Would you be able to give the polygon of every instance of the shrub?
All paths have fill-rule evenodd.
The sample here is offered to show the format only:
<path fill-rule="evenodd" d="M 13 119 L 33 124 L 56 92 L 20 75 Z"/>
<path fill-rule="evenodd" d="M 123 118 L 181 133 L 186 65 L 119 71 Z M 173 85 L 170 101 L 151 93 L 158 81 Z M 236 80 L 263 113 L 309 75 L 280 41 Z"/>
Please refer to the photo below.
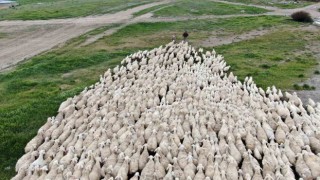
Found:
<path fill-rule="evenodd" d="M 317 89 L 313 86 L 307 85 L 309 84 L 304 84 L 301 86 L 297 84 L 294 84 L 293 87 L 295 90 L 313 90 Z"/>
<path fill-rule="evenodd" d="M 299 11 L 294 13 L 291 15 L 291 17 L 294 21 L 303 22 L 313 22 L 313 20 L 308 12 L 303 11 Z"/>
<path fill-rule="evenodd" d="M 268 69 L 272 67 L 271 66 L 267 64 L 263 64 L 259 66 L 264 69 Z"/>
<path fill-rule="evenodd" d="M 316 74 L 320 74 L 320 71 L 318 70 L 317 70 L 313 73 Z"/>

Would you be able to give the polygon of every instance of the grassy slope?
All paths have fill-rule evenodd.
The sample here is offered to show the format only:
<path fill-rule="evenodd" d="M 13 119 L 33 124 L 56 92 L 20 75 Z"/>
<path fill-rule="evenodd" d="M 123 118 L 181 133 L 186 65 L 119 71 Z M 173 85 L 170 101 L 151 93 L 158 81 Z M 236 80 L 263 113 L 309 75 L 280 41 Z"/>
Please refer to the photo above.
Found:
<path fill-rule="evenodd" d="M 307 34 L 311 34 L 313 33 L 305 32 L 277 31 L 277 32 L 260 37 L 252 40 L 222 46 L 215 48 L 218 52 L 224 55 L 226 60 L 231 67 L 231 70 L 243 80 L 247 76 L 253 76 L 257 85 L 265 88 L 268 86 L 274 85 L 279 88 L 284 89 L 293 89 L 294 84 L 305 79 L 305 77 L 309 77 L 312 72 L 313 67 L 317 65 L 316 59 L 308 51 L 305 47 L 308 43 L 308 40 L 303 38 Z"/>
<path fill-rule="evenodd" d="M 267 17 L 263 16 L 259 17 L 221 19 L 181 22 L 159 23 L 141 23 L 128 26 L 113 34 L 85 47 L 79 47 L 79 44 L 85 41 L 87 35 L 82 36 L 71 41 L 65 46 L 37 56 L 22 64 L 18 65 L 17 69 L 10 72 L 0 74 L 0 179 L 7 179 L 14 174 L 13 168 L 16 161 L 23 153 L 23 149 L 25 145 L 36 133 L 42 124 L 46 121 L 47 117 L 55 115 L 60 103 L 68 97 L 78 94 L 84 87 L 96 82 L 101 74 L 108 68 L 118 64 L 121 59 L 127 55 L 140 49 L 147 49 L 167 43 L 170 39 L 172 34 L 179 34 L 186 29 L 190 30 L 190 41 L 192 45 L 197 45 L 214 31 L 222 31 L 226 34 L 240 33 L 254 29 L 261 28 L 267 28 L 271 26 L 280 26 L 285 23 L 289 26 L 296 26 L 297 23 L 289 21 L 282 17 Z M 223 52 L 228 62 L 232 64 L 231 53 L 233 46 L 226 46 L 222 48 L 217 48 L 219 53 Z M 266 60 L 269 56 L 279 52 L 277 49 L 267 48 L 270 52 L 263 54 Z M 250 46 L 253 52 L 258 51 L 262 51 L 261 46 Z M 88 34 L 96 34 L 106 29 L 102 28 Z M 240 55 L 239 66 L 245 63 Z M 263 42 L 269 40 L 264 37 L 259 41 Z M 280 37 L 288 35 L 284 31 Z M 287 47 L 287 52 L 291 51 L 292 47 Z M 11 167 L 11 170 L 3 170 L 7 167 Z M 272 42 L 264 45 L 271 46 Z M 280 58 L 286 54 L 279 54 Z M 307 73 L 307 70 L 300 73 Z M 240 72 L 235 68 L 235 72 Z M 259 84 L 259 79 L 255 78 Z M 279 79 L 273 79 L 275 82 Z"/>
<path fill-rule="evenodd" d="M 6 9 L 0 11 L 0 20 L 13 20 L 17 19 L 26 20 L 42 19 L 63 18 L 75 17 L 91 15 L 96 14 L 110 13 L 122 10 L 147 3 L 155 1 L 156 0 L 145 0 L 141 1 L 137 0 L 84 0 L 58 0 L 54 1 L 50 0 L 19 0 L 20 5 L 15 8 Z"/>
<path fill-rule="evenodd" d="M 224 3 L 219 3 L 206 0 L 196 0 L 198 1 L 190 0 L 185 0 L 183 1 L 179 1 L 173 5 L 168 7 L 166 7 L 154 12 L 155 17 L 156 16 L 189 16 L 210 15 L 218 15 L 239 14 L 255 14 L 267 12 L 267 10 L 259 8 L 253 7 L 234 5 L 232 5 Z"/>

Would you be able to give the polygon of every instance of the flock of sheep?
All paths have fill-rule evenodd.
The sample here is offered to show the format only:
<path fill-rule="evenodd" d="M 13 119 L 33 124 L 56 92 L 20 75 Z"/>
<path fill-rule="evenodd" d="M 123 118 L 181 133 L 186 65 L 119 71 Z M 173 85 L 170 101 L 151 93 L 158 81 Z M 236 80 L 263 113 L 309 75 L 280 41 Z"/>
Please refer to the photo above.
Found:
<path fill-rule="evenodd" d="M 257 87 L 250 76 L 241 83 L 232 73 L 227 73 L 229 69 L 222 57 L 214 52 L 203 52 L 202 48 L 197 51 L 186 42 L 176 43 L 172 42 L 149 51 L 140 51 L 125 58 L 120 65 L 102 75 L 99 82 L 82 91 L 79 95 L 68 99 L 60 105 L 57 116 L 48 118 L 48 122 L 40 128 L 37 134 L 25 147 L 25 154 L 18 160 L 16 167 L 17 175 L 12 179 L 46 179 L 50 180 L 71 179 L 91 180 L 108 179 L 126 180 L 130 179 L 201 180 L 226 179 L 230 180 L 241 179 L 264 179 L 268 180 L 315 179 L 320 177 L 320 104 L 309 100 L 309 104 L 304 106 L 296 94 L 283 93 L 274 87 L 269 88 L 265 91 Z"/>

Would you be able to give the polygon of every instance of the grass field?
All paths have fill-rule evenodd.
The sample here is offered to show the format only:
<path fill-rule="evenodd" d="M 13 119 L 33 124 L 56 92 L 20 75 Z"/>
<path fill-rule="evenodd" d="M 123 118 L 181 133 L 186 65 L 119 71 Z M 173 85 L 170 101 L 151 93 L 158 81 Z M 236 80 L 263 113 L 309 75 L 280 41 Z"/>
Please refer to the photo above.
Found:
<path fill-rule="evenodd" d="M 176 35 L 179 39 L 182 31 L 188 30 L 190 35 L 189 40 L 192 44 L 197 46 L 201 42 L 213 34 L 217 34 L 226 36 L 232 34 L 238 34 L 255 29 L 266 29 L 275 26 L 279 26 L 286 25 L 295 26 L 299 24 L 282 17 L 270 16 L 259 16 L 257 17 L 242 17 L 222 19 L 196 20 L 169 22 L 147 23 L 140 23 L 128 26 L 125 28 L 121 29 L 110 37 L 102 39 L 93 45 L 96 47 L 90 46 L 90 48 L 98 47 L 103 49 L 112 50 L 120 50 L 124 48 L 129 48 L 134 47 L 141 48 L 158 46 L 171 40 L 172 35 Z M 143 31 L 143 36 L 140 35 Z"/>
<path fill-rule="evenodd" d="M 300 1 L 297 3 L 293 3 L 293 1 L 287 1 L 287 3 L 281 3 L 280 1 L 278 2 L 267 0 L 225 0 L 227 1 L 234 2 L 238 2 L 248 4 L 253 4 L 262 5 L 273 6 L 285 9 L 291 9 L 303 7 L 313 4 L 313 2 L 307 1 Z"/>
<path fill-rule="evenodd" d="M 294 84 L 303 80 L 310 76 L 313 72 L 313 68 L 318 64 L 315 58 L 306 48 L 309 40 L 304 38 L 307 35 L 311 35 L 312 38 L 319 36 L 310 32 L 302 31 L 303 32 L 295 31 L 280 31 L 282 30 L 269 34 L 255 39 L 218 47 L 215 49 L 220 53 L 224 55 L 226 60 L 231 67 L 231 70 L 242 80 L 247 76 L 253 76 L 258 86 L 265 88 L 268 86 L 274 85 L 279 88 L 284 90 L 295 89 Z"/>
<path fill-rule="evenodd" d="M 84 16 L 99 14 L 110 13 L 115 12 L 151 2 L 153 2 L 156 0 L 106 0 L 108 1 L 102 0 L 54 0 L 56 1 L 48 0 L 17 0 L 20 5 L 15 8 L 5 9 L 0 11 L 0 20 L 14 20 L 18 19 L 23 20 L 48 19 L 57 18 L 66 18 Z"/>
<path fill-rule="evenodd" d="M 184 1 L 179 1 L 175 3 L 171 6 L 166 7 L 159 10 L 154 11 L 154 15 L 157 16 L 175 16 L 190 16 L 211 15 L 219 15 L 240 14 L 257 14 L 267 12 L 267 10 L 259 8 L 246 6 L 232 5 L 224 3 L 213 2 L 208 0 L 196 0 L 198 1 L 190 0 L 182 0 Z"/>
<path fill-rule="evenodd" d="M 201 42 L 214 33 L 224 35 L 246 32 L 255 29 L 264 29 L 272 27 L 286 28 L 299 26 L 298 23 L 288 20 L 284 17 L 268 16 L 259 16 L 257 17 L 243 17 L 224 19 L 199 20 L 159 23 L 142 23 L 130 25 L 109 36 L 103 38 L 87 46 L 78 46 L 85 41 L 87 37 L 104 31 L 111 27 L 102 27 L 70 41 L 64 46 L 37 56 L 19 65 L 12 71 L 0 74 L 0 179 L 8 179 L 15 174 L 13 169 L 17 159 L 24 153 L 25 144 L 33 137 L 49 116 L 55 116 L 60 103 L 66 99 L 79 93 L 85 87 L 97 81 L 100 75 L 110 67 L 117 65 L 122 58 L 138 50 L 149 49 L 169 42 L 173 34 L 180 35 L 185 29 L 190 32 L 190 43 L 197 47 Z M 304 34 L 284 31 L 278 31 L 273 36 L 269 35 L 250 41 L 245 41 L 238 44 L 216 47 L 217 51 L 225 56 L 228 63 L 232 65 L 232 69 L 240 78 L 251 73 L 258 84 L 264 87 L 269 85 L 278 84 L 287 90 L 293 86 L 289 83 L 283 83 L 291 76 L 295 77 L 294 73 L 303 74 L 307 78 L 315 63 L 313 58 L 307 54 L 299 55 L 297 59 L 290 52 L 305 48 L 306 40 L 297 41 Z M 262 76 L 256 76 L 256 71 L 263 72 L 272 69 L 273 73 L 269 72 L 270 78 L 265 81 Z M 283 50 L 275 47 L 275 42 L 280 43 Z M 248 63 L 255 64 L 250 70 Z M 289 76 L 283 77 L 287 72 Z M 303 68 L 297 68 L 298 64 Z M 291 82 L 299 79 L 294 78 Z M 290 61 L 286 62 L 289 56 Z M 310 35 L 311 38 L 316 35 Z M 293 44 L 287 43 L 292 41 Z"/>

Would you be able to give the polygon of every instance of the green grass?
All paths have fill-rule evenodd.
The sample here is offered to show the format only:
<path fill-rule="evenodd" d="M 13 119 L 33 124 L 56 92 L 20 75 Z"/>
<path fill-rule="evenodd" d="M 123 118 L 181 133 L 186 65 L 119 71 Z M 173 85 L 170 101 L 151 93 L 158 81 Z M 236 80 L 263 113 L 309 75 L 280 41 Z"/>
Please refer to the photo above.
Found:
<path fill-rule="evenodd" d="M 190 16 L 211 15 L 219 15 L 240 14 L 257 14 L 267 12 L 267 10 L 259 8 L 253 7 L 234 5 L 232 5 L 224 3 L 213 2 L 208 0 L 196 0 L 198 1 L 190 0 L 185 0 L 183 1 L 179 1 L 174 4 L 174 5 L 167 7 L 161 9 L 154 12 L 155 17 L 156 16 L 164 16 L 168 17 L 173 16 Z"/>
<path fill-rule="evenodd" d="M 303 7 L 313 4 L 315 2 L 305 1 L 299 1 L 299 3 L 288 3 L 286 4 L 277 2 L 273 2 L 269 0 L 225 0 L 231 2 L 235 2 L 247 4 L 253 4 L 260 5 L 273 6 L 285 9 L 291 9 Z M 291 2 L 293 2 L 292 0 Z"/>
<path fill-rule="evenodd" d="M 242 17 L 223 19 L 195 20 L 184 21 L 170 22 L 146 23 L 140 23 L 128 26 L 120 30 L 110 37 L 100 40 L 97 44 L 104 48 L 109 48 L 121 50 L 124 47 L 136 47 L 143 48 L 151 45 L 158 46 L 171 40 L 172 35 L 175 35 L 181 39 L 181 35 L 186 29 L 190 35 L 188 39 L 192 44 L 196 45 L 210 36 L 215 32 L 222 35 L 239 34 L 255 29 L 266 29 L 275 26 L 280 26 L 284 25 L 297 26 L 299 23 L 289 20 L 284 17 L 270 16 L 260 16 L 258 17 Z M 143 36 L 141 36 L 141 32 L 143 32 Z M 105 46 L 106 43 L 108 47 Z"/>
<path fill-rule="evenodd" d="M 228 64 L 231 65 L 231 70 L 242 80 L 247 76 L 253 76 L 257 85 L 265 88 L 274 85 L 277 87 L 285 90 L 294 88 L 294 84 L 310 76 L 312 68 L 313 68 L 317 65 L 316 60 L 311 54 L 307 53 L 305 46 L 307 45 L 308 41 L 302 37 L 309 33 L 307 32 L 276 31 L 277 32 L 260 37 L 255 39 L 222 46 L 216 48 L 217 52 L 223 54 Z M 295 52 L 302 52 L 296 55 Z"/>
<path fill-rule="evenodd" d="M 294 90 L 313 90 L 317 89 L 313 86 L 311 86 L 307 84 L 300 85 L 296 84 L 294 84 L 293 87 Z"/>
<path fill-rule="evenodd" d="M 20 5 L 15 8 L 4 9 L 0 11 L 0 20 L 18 20 L 16 19 L 25 20 L 45 19 L 62 18 L 66 18 L 84 16 L 93 15 L 98 14 L 111 13 L 130 8 L 150 2 L 156 1 L 154 0 L 145 0 L 141 1 L 137 0 L 58 0 L 54 1 L 50 0 L 18 0 Z"/>
<path fill-rule="evenodd" d="M 298 2 L 300 3 L 292 3 L 286 4 L 276 3 L 271 5 L 284 9 L 292 9 L 299 8 L 307 6 L 314 4 L 314 2 L 302 1 Z"/>
<path fill-rule="evenodd" d="M 7 37 L 7 33 L 0 32 L 0 39 L 3 38 Z"/>
<path fill-rule="evenodd" d="M 12 71 L 0 74 L 0 179 L 8 179 L 15 174 L 13 169 L 18 158 L 24 153 L 23 149 L 28 141 L 35 136 L 36 132 L 46 121 L 47 117 L 55 115 L 60 103 L 68 98 L 77 94 L 87 86 L 98 81 L 100 75 L 110 67 L 117 65 L 122 58 L 138 50 L 149 49 L 170 42 L 172 34 L 179 34 L 186 29 L 190 32 L 189 42 L 197 47 L 200 43 L 214 32 L 221 33 L 225 35 L 237 33 L 241 33 L 255 29 L 269 28 L 274 26 L 281 27 L 285 26 L 294 27 L 300 24 L 289 20 L 284 17 L 268 16 L 260 16 L 258 17 L 245 17 L 222 19 L 153 23 L 142 23 L 130 25 L 109 36 L 103 38 L 89 45 L 82 47 L 78 46 L 92 35 L 97 34 L 117 25 L 97 29 L 79 37 L 69 41 L 65 46 L 37 56 L 19 65 Z M 245 59 L 252 61 L 257 60 L 256 56 L 263 61 L 261 69 L 270 70 L 277 67 L 283 56 L 288 54 L 293 60 L 290 66 L 284 66 L 284 71 L 294 72 L 286 69 L 297 68 L 297 74 L 302 74 L 312 67 L 312 63 L 304 63 L 305 59 L 310 56 L 301 55 L 296 59 L 290 51 L 302 47 L 297 41 L 301 34 L 289 33 L 283 33 L 277 38 L 271 39 L 264 43 L 268 37 L 249 43 L 218 47 L 217 51 L 225 55 L 228 63 L 233 64 L 233 68 L 246 67 L 246 74 L 253 71 L 245 66 Z M 274 78 L 267 82 L 273 84 L 280 79 Z M 237 75 L 241 70 L 235 69 Z M 302 39 L 300 43 L 306 43 Z M 237 59 L 240 65 L 237 67 Z M 257 63 L 256 69 L 260 69 Z M 288 44 L 289 40 L 294 42 Z M 285 49 L 283 53 L 281 48 Z M 271 44 L 274 39 L 275 43 Z"/>

